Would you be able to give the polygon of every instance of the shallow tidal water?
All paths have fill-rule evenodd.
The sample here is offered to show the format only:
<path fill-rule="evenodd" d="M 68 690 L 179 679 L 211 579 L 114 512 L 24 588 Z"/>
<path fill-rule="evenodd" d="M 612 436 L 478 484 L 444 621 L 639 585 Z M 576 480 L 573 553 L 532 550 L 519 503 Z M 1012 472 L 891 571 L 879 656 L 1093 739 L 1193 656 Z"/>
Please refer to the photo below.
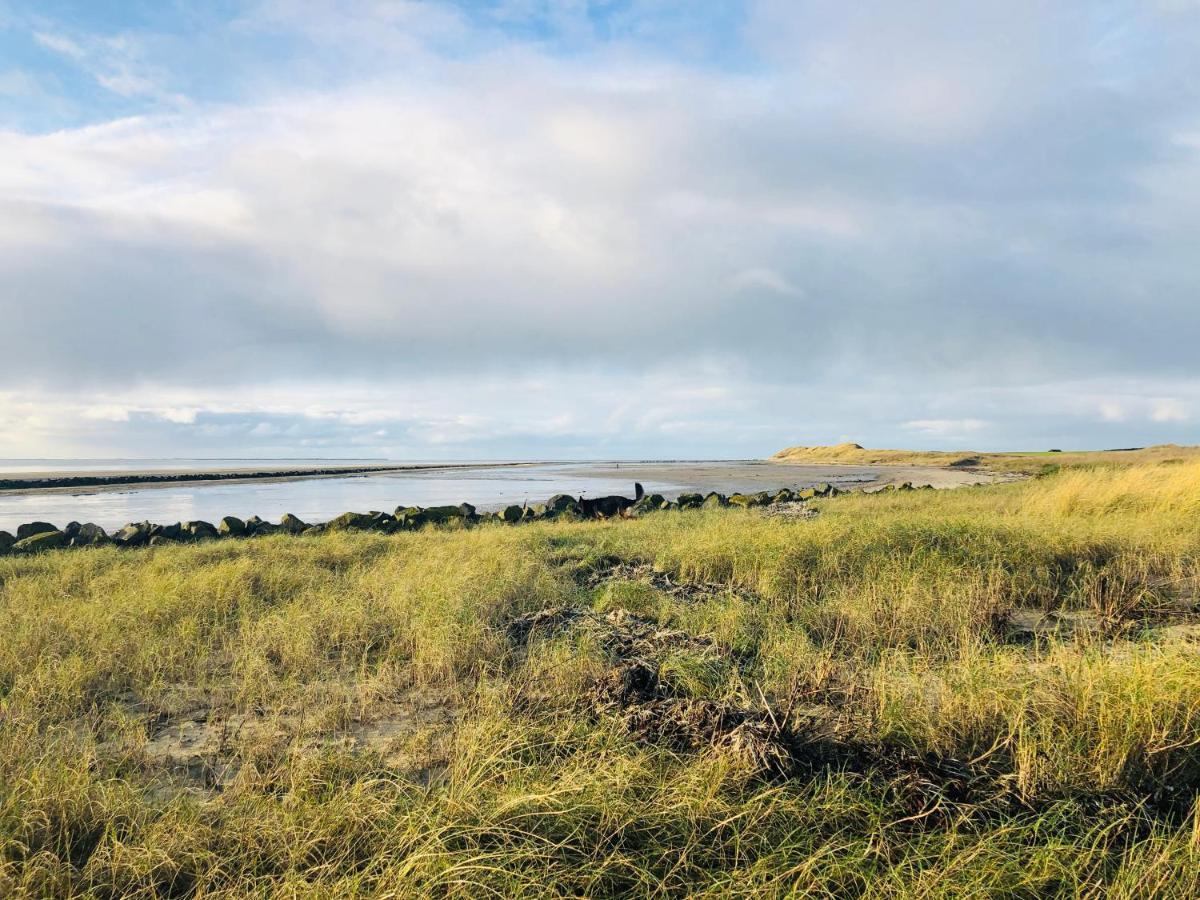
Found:
<path fill-rule="evenodd" d="M 595 497 L 614 493 L 632 497 L 636 480 L 650 493 L 660 493 L 670 498 L 687 491 L 728 493 L 797 488 L 825 482 L 848 488 L 874 480 L 877 470 L 867 467 L 778 465 L 759 461 L 665 462 L 589 462 L 543 463 L 498 468 L 462 467 L 272 481 L 234 481 L 163 486 L 19 492 L 0 492 L 0 530 L 15 532 L 18 524 L 39 520 L 62 526 L 71 521 L 94 522 L 111 531 L 128 522 L 147 520 L 161 524 L 198 519 L 213 522 L 228 514 L 244 518 L 255 515 L 274 522 L 289 512 L 308 522 L 324 522 L 346 511 L 391 511 L 399 505 L 428 506 L 469 502 L 485 512 L 511 504 L 538 503 L 557 493 Z M 90 470 L 162 470 L 162 466 L 127 460 L 81 461 L 0 461 L 0 473 L 25 471 L 77 473 Z M 186 461 L 171 468 L 193 470 L 240 468 L 258 470 L 262 461 L 214 464 L 210 461 Z"/>

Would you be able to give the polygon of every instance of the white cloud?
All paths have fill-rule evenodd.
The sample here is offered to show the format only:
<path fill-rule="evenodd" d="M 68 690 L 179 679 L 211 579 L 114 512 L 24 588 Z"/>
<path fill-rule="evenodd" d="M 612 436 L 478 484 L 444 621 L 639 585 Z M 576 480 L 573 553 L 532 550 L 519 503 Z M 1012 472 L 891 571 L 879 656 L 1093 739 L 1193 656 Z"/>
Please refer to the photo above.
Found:
<path fill-rule="evenodd" d="M 1163 398 L 1152 401 L 1150 417 L 1152 421 L 1160 423 L 1181 423 L 1190 421 L 1191 417 L 1190 406 L 1178 400 L 1170 398 Z"/>
<path fill-rule="evenodd" d="M 180 95 L 169 92 L 162 86 L 166 76 L 159 68 L 146 62 L 144 49 L 136 38 L 127 33 L 110 36 L 90 36 L 75 38 L 63 34 L 38 31 L 32 36 L 39 45 L 68 59 L 91 76 L 104 89 L 126 98 L 144 96 L 178 105 L 186 105 L 185 99 Z"/>
<path fill-rule="evenodd" d="M 507 36 L 528 11 L 511 4 L 500 17 L 432 3 L 275 2 L 251 5 L 224 38 L 250 38 L 282 56 L 294 40 L 299 58 L 248 65 L 238 91 L 221 103 L 172 96 L 173 71 L 146 35 L 69 35 L 47 25 L 38 39 L 117 93 L 145 98 L 145 114 L 42 133 L 0 131 L 0 304 L 11 304 L 0 339 L 11 387 L 62 413 L 82 433 L 122 414 L 129 433 L 230 435 L 264 441 L 389 440 L 382 450 L 552 441 L 649 446 L 661 435 L 734 447 L 819 435 L 872 439 L 1059 442 L 1070 429 L 1099 441 L 1140 443 L 1142 434 L 1194 434 L 1197 271 L 1189 238 L 1199 227 L 1196 98 L 1186 87 L 1197 63 L 1180 49 L 1188 23 L 1135 9 L 1125 30 L 1082 10 L 1035 3 L 895 6 L 765 0 L 751 4 L 746 47 L 756 66 L 702 66 L 638 42 L 608 43 L 577 14 L 552 41 Z M 25 403 L 2 401 L 25 428 L 5 446 L 51 447 L 70 432 Z"/>
<path fill-rule="evenodd" d="M 34 37 L 36 42 L 45 48 L 74 60 L 83 60 L 87 54 L 76 42 L 66 36 L 43 32 L 35 32 Z"/>

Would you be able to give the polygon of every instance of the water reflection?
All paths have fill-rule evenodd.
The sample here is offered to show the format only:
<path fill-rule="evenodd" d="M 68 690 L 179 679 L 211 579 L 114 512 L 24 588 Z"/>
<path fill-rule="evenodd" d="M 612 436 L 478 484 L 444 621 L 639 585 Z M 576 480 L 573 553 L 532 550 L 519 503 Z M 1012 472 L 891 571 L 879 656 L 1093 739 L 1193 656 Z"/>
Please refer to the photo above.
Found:
<path fill-rule="evenodd" d="M 687 490 L 752 491 L 804 486 L 822 481 L 845 485 L 870 481 L 871 468 L 782 466 L 751 462 L 670 463 L 559 463 L 495 469 L 479 468 L 384 473 L 362 476 L 317 478 L 280 482 L 234 482 L 92 491 L 0 494 L 0 530 L 15 531 L 17 524 L 41 519 L 62 526 L 69 521 L 94 522 L 110 530 L 131 521 L 147 520 L 162 523 L 200 519 L 214 521 L 227 514 L 245 518 L 254 514 L 273 521 L 289 511 L 308 522 L 324 521 L 346 511 L 392 510 L 399 505 L 433 505 L 469 502 L 486 511 L 513 503 L 539 503 L 556 493 L 593 496 L 615 493 L 632 495 L 634 479 L 642 481 L 647 491 L 672 496 Z"/>

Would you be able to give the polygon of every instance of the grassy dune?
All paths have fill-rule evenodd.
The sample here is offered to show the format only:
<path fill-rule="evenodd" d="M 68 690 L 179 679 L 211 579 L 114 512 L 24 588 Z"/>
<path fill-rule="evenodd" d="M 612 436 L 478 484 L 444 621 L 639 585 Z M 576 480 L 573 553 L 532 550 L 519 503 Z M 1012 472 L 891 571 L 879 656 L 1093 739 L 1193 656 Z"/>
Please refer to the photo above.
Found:
<path fill-rule="evenodd" d="M 821 464 L 968 467 L 1003 473 L 1037 474 L 1052 468 L 1107 465 L 1124 467 L 1129 465 L 1200 460 L 1200 447 L 1169 444 L 1131 450 L 1045 452 L 1009 452 L 872 450 L 852 442 L 831 446 L 791 447 L 774 454 L 771 459 L 778 462 L 817 465 Z"/>
<path fill-rule="evenodd" d="M 379 536 L 338 534 L 122 551 L 106 548 L 0 560 L 0 897 L 241 897 L 701 895 L 871 897 L 1053 896 L 1190 897 L 1200 895 L 1200 614 L 1200 461 L 1081 470 L 994 487 L 826 499 L 816 519 L 779 519 L 753 509 L 659 513 L 637 521 L 541 524 Z"/>

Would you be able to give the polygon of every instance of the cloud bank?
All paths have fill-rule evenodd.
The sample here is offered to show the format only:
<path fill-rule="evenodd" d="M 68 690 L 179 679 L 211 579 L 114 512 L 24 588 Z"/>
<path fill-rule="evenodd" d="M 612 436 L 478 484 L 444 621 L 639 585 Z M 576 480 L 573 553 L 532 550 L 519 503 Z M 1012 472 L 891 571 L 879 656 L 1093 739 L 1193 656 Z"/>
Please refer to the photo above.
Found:
<path fill-rule="evenodd" d="M 765 0 L 738 5 L 593 4 L 307 3 L 276 0 L 221 15 L 184 6 L 174 20 L 82 22 L 15 7 L 0 15 L 3 40 L 29 44 L 29 61 L 4 77 L 13 126 L 0 131 L 1 455 L 299 454 L 484 457 L 644 455 L 762 455 L 786 444 L 842 440 L 924 446 L 1042 447 L 1200 440 L 1200 273 L 1194 264 L 1200 200 L 1200 10 L 1184 4 L 854 4 Z M 62 121 L 36 128 L 22 106 L 56 95 Z"/>

